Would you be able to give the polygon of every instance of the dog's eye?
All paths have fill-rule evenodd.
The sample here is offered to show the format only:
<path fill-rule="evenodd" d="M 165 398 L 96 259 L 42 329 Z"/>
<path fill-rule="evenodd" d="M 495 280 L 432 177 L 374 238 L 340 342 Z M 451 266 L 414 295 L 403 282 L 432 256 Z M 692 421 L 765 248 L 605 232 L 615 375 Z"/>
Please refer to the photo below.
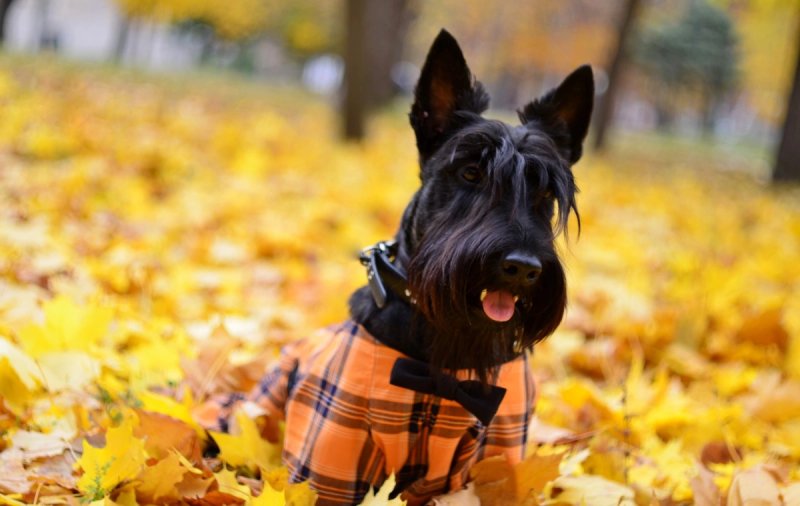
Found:
<path fill-rule="evenodd" d="M 474 184 L 479 183 L 482 178 L 482 173 L 479 167 L 473 165 L 465 167 L 461 171 L 461 175 L 462 179 L 469 183 Z"/>

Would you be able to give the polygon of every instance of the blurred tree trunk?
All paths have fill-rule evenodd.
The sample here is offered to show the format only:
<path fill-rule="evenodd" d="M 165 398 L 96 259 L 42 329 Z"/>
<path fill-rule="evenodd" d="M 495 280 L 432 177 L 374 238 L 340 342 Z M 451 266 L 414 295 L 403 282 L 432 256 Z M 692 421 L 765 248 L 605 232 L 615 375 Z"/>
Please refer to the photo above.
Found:
<path fill-rule="evenodd" d="M 125 54 L 125 50 L 128 44 L 128 40 L 131 27 L 131 18 L 126 14 L 121 14 L 120 21 L 116 36 L 113 53 L 113 60 L 119 63 L 123 61 Z"/>
<path fill-rule="evenodd" d="M 409 0 L 346 0 L 346 20 L 344 56 L 345 64 L 344 87 L 344 98 L 342 106 L 343 134 L 345 139 L 358 140 L 364 138 L 366 118 L 369 112 L 387 103 L 393 96 L 395 92 L 391 71 L 402 55 L 405 39 L 411 19 L 411 14 L 408 8 Z"/>
<path fill-rule="evenodd" d="M 598 152 L 606 147 L 607 130 L 611 122 L 614 110 L 616 95 L 618 91 L 622 68 L 626 55 L 626 47 L 631 36 L 635 18 L 640 5 L 640 0 L 626 0 L 618 28 L 617 43 L 612 54 L 608 72 L 608 85 L 605 92 L 598 101 L 595 113 L 595 128 L 594 147 Z"/>
<path fill-rule="evenodd" d="M 5 41 L 5 24 L 6 26 L 7 15 L 11 5 L 15 0 L 0 0 L 0 46 L 2 46 Z"/>
<path fill-rule="evenodd" d="M 51 0 L 38 0 L 36 4 L 36 19 L 38 36 L 36 40 L 37 50 L 45 50 L 49 49 L 54 50 L 58 50 L 58 37 L 50 28 Z"/>
<path fill-rule="evenodd" d="M 800 181 L 800 28 L 798 28 L 798 48 L 797 61 L 786 112 L 786 116 L 773 174 L 773 181 Z"/>

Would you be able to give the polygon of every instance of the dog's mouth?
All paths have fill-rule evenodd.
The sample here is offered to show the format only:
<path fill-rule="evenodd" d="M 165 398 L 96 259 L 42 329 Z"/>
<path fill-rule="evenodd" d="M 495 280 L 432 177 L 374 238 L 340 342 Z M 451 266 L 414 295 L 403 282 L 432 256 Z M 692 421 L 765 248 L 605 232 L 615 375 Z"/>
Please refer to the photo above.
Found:
<path fill-rule="evenodd" d="M 480 295 L 481 306 L 485 315 L 491 320 L 502 323 L 510 320 L 514 315 L 519 297 L 510 291 L 502 289 L 495 290 L 483 289 Z"/>

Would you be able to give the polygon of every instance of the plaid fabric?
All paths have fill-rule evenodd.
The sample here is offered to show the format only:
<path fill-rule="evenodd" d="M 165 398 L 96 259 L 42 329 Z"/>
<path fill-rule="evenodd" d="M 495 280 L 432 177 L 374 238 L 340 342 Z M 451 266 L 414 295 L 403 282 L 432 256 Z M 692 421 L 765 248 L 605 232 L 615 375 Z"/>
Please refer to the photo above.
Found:
<path fill-rule="evenodd" d="M 355 322 L 348 322 L 343 325 L 326 329 L 284 348 L 279 362 L 246 400 L 256 403 L 266 414 L 279 417 L 285 414 L 286 426 L 283 456 L 293 482 L 308 480 L 319 495 L 319 504 L 354 504 L 360 502 L 371 487 L 379 487 L 393 471 L 404 498 L 411 504 L 422 504 L 434 495 L 461 488 L 467 482 L 469 468 L 479 459 L 504 453 L 511 463 L 519 462 L 524 455 L 528 426 L 534 403 L 534 386 L 526 354 L 501 366 L 497 384 L 508 390 L 495 418 L 487 427 L 455 402 L 391 385 L 388 378 L 394 362 L 405 355 L 380 343 Z M 244 396 L 235 394 L 208 405 L 200 417 L 208 424 L 227 429 L 227 418 Z M 458 371 L 458 379 L 467 379 L 466 371 Z"/>

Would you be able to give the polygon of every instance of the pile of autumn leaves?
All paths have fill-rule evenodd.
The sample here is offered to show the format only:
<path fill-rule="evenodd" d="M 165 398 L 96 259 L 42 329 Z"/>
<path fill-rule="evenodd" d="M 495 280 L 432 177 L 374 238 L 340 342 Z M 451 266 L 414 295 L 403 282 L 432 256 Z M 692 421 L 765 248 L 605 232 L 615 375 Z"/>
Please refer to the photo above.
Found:
<path fill-rule="evenodd" d="M 324 106 L 293 91 L 225 81 L 186 83 L 4 60 L 0 66 L 0 504 L 93 502 L 111 504 L 311 504 L 315 494 L 304 484 L 288 485 L 279 447 L 259 438 L 260 425 L 240 412 L 233 435 L 205 432 L 192 415 L 199 403 L 213 394 L 251 388 L 282 345 L 321 325 L 346 318 L 346 295 L 364 280 L 353 254 L 362 246 L 390 236 L 417 181 L 413 139 L 400 118 L 386 117 L 374 125 L 375 136 L 363 146 L 340 145 L 333 140 L 334 119 Z M 438 500 L 443 504 L 597 504 L 748 503 L 796 504 L 800 499 L 800 202 L 796 191 L 771 191 L 746 178 L 654 159 L 588 159 L 577 169 L 583 225 L 580 239 L 561 245 L 572 291 L 569 318 L 555 336 L 538 348 L 534 358 L 540 393 L 529 459 L 514 468 L 501 459 L 485 460 L 474 469 L 471 487 Z M 217 456 L 202 455 L 211 439 L 221 449 Z M 390 483 L 371 502 L 385 505 Z"/>

